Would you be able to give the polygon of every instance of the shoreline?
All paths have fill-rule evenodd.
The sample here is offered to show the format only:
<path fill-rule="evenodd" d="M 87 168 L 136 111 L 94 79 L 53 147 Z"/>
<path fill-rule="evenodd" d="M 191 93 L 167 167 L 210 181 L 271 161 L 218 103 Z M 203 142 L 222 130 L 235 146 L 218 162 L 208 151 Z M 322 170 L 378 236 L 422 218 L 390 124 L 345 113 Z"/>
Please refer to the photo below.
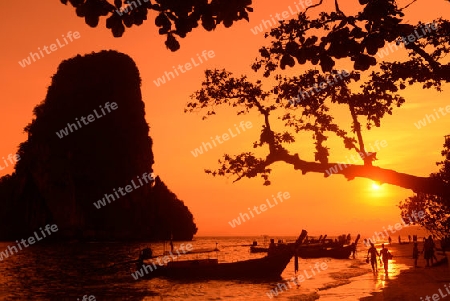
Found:
<path fill-rule="evenodd" d="M 446 297 L 446 287 L 450 287 L 450 269 L 448 263 L 446 264 L 434 267 L 425 267 L 426 263 L 423 254 L 419 254 L 418 267 L 414 269 L 414 261 L 412 257 L 413 242 L 406 244 L 385 244 L 394 256 L 391 266 L 394 266 L 398 264 L 408 266 L 408 269 L 400 271 L 400 274 L 393 279 L 385 278 L 384 270 L 379 270 L 378 277 L 378 281 L 385 281 L 385 285 L 380 291 L 372 292 L 370 296 L 361 298 L 358 300 L 367 301 L 416 300 L 424 300 L 428 296 L 432 297 L 433 295 L 438 294 L 440 300 Z M 435 256 L 440 260 L 444 258 L 441 252 L 437 251 Z M 423 243 L 419 241 L 418 245 L 419 251 L 423 249 Z M 444 293 L 444 297 L 439 296 L 440 292 Z"/>

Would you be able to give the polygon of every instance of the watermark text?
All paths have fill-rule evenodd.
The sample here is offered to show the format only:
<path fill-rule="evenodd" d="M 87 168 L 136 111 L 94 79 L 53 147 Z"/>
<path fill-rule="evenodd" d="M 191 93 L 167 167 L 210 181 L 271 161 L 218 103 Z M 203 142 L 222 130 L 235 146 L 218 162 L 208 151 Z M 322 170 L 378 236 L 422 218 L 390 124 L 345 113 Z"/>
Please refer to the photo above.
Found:
<path fill-rule="evenodd" d="M 268 208 L 272 208 L 276 206 L 278 203 L 278 199 L 282 204 L 283 200 L 285 200 L 290 198 L 290 196 L 289 192 L 278 192 L 277 197 L 276 199 L 274 195 L 272 195 L 272 196 L 274 203 L 273 205 L 267 197 L 266 202 L 267 203 L 263 203 L 258 206 L 254 206 L 252 209 L 248 208 L 248 210 L 252 218 L 256 216 L 252 213 L 254 212 L 259 215 L 263 212 L 265 212 Z M 241 218 L 243 223 L 247 220 L 245 219 L 250 220 L 250 217 L 248 213 L 240 213 L 240 215 L 236 218 L 238 219 L 234 219 L 230 222 L 228 222 L 233 229 L 237 226 L 235 225 L 241 225 Z M 257 210 L 260 209 L 261 211 Z M 268 205 L 269 207 L 266 206 Z"/>

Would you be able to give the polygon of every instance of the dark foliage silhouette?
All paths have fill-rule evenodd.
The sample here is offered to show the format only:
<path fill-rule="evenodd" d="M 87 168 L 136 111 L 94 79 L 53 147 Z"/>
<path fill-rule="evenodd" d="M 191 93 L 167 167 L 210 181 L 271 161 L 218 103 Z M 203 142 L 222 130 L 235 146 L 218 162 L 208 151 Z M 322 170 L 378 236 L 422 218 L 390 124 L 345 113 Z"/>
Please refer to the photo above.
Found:
<path fill-rule="evenodd" d="M 435 177 L 419 177 L 373 166 L 374 154 L 369 153 L 363 139 L 364 129 L 360 119 L 365 119 L 365 128 L 379 127 L 384 116 L 403 104 L 405 100 L 398 92 L 408 85 L 422 84 L 424 89 L 434 88 L 441 91 L 441 84 L 450 81 L 450 65 L 445 58 L 450 51 L 450 22 L 443 19 L 433 21 L 437 29 L 429 29 L 426 34 L 412 42 L 404 43 L 403 38 L 426 26 L 422 23 L 414 25 L 404 23 L 404 8 L 399 8 L 394 0 L 360 0 L 361 11 L 352 17 L 340 10 L 337 0 L 333 12 L 321 12 L 318 18 L 311 20 L 306 13 L 300 13 L 297 18 L 285 21 L 265 35 L 272 42 L 259 50 L 260 56 L 252 66 L 253 71 L 263 71 L 263 77 L 270 77 L 277 70 L 304 64 L 319 65 L 321 71 L 313 68 L 298 76 L 284 76 L 276 74 L 272 77 L 279 83 L 270 90 L 263 90 L 263 81 L 250 82 L 246 76 L 236 77 L 226 70 L 208 70 L 201 89 L 195 92 L 185 111 L 192 112 L 208 109 L 203 118 L 211 117 L 222 104 L 236 107 L 238 115 L 255 110 L 264 118 L 259 141 L 254 142 L 253 148 L 268 147 L 267 157 L 259 157 L 251 152 L 224 156 L 217 171 L 205 170 L 215 176 L 232 176 L 237 181 L 243 178 L 263 177 L 265 185 L 270 185 L 269 175 L 271 171 L 270 166 L 276 162 L 285 162 L 305 174 L 309 172 L 322 173 L 325 177 L 330 176 L 325 172 L 337 164 L 328 162 L 329 150 L 326 143 L 330 134 L 335 135 L 342 140 L 344 148 L 370 156 L 362 165 L 349 164 L 335 172 L 351 180 L 357 177 L 369 178 L 382 183 L 388 183 L 427 194 L 450 195 L 450 189 L 446 183 Z M 288 144 L 299 143 L 295 135 L 303 131 L 312 133 L 312 140 L 315 147 L 314 162 L 308 162 L 298 154 L 291 154 L 284 146 Z M 336 83 L 314 91 L 313 96 L 291 102 L 300 93 L 333 77 L 341 71 L 336 66 L 337 61 L 353 61 L 354 70 L 346 77 Z M 403 43 L 408 53 L 403 62 L 378 61 L 375 54 L 389 42 Z M 348 109 L 349 123 L 334 123 L 333 111 L 329 108 L 336 105 L 343 106 Z M 274 114 L 284 122 L 284 126 L 278 133 L 271 122 Z M 320 8 L 321 2 L 306 10 Z M 351 133 L 346 131 L 347 126 L 351 128 Z"/>
<path fill-rule="evenodd" d="M 147 21 L 147 14 L 152 11 L 156 11 L 158 14 L 154 21 L 159 30 L 159 34 L 167 36 L 165 44 L 171 51 L 175 51 L 179 49 L 180 45 L 176 37 L 184 38 L 190 32 L 200 24 L 208 31 L 214 30 L 219 24 L 223 23 L 226 28 L 230 27 L 236 21 L 244 19 L 249 20 L 248 13 L 252 11 L 251 4 L 252 0 L 134 0 L 116 0 L 112 1 L 102 0 L 59 0 L 64 4 L 70 3 L 76 10 L 77 16 L 85 18 L 86 24 L 92 27 L 96 27 L 99 23 L 100 17 L 106 16 L 106 26 L 113 33 L 114 37 L 121 37 L 125 31 L 125 27 L 129 28 L 136 24 L 138 26 Z"/>
<path fill-rule="evenodd" d="M 16 163 L 14 174 L 0 179 L 0 198 L 3 202 L 1 220 L 10 227 L 0 229 L 1 237 L 15 238 L 19 235 L 28 235 L 44 224 L 50 222 L 57 224 L 60 231 L 57 236 L 67 238 L 112 239 L 147 239 L 162 238 L 160 233 L 167 232 L 163 225 L 156 228 L 154 221 L 173 220 L 173 235 L 181 239 L 191 239 L 196 230 L 192 215 L 179 199 L 164 186 L 153 192 L 154 183 L 140 185 L 136 177 L 151 172 L 154 161 L 151 140 L 140 89 L 141 82 L 138 70 L 132 59 L 126 55 L 113 51 L 103 51 L 83 56 L 78 56 L 62 62 L 53 78 L 45 100 L 34 109 L 35 118 L 25 129 L 29 140 L 20 144 L 18 153 L 22 159 Z M 108 103 L 117 103 L 117 109 L 61 138 L 55 134 L 69 123 L 75 123 L 76 118 L 92 114 L 94 109 L 101 113 L 100 107 Z M 112 194 L 114 189 L 130 184 L 133 179 L 140 187 L 99 209 L 92 204 L 103 198 L 105 194 Z M 159 206 L 167 206 L 163 217 L 152 209 Z"/>
<path fill-rule="evenodd" d="M 406 216 L 411 216 L 412 212 L 418 212 L 422 210 L 426 213 L 423 219 L 418 220 L 418 224 L 422 226 L 439 238 L 442 238 L 449 235 L 450 231 L 450 198 L 443 196 L 437 196 L 432 194 L 418 193 L 400 203 L 400 207 L 405 220 L 408 220 Z M 436 164 L 442 168 L 436 173 L 432 173 L 430 177 L 438 178 L 448 185 L 450 181 L 450 137 L 447 136 L 444 146 L 444 150 L 441 152 L 444 159 Z"/>

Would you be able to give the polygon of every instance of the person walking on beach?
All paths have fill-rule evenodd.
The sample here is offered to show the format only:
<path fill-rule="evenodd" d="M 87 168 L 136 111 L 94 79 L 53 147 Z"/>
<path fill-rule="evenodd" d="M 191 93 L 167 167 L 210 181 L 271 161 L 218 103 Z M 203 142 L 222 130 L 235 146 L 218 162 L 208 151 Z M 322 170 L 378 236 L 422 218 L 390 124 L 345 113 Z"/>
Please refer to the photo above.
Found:
<path fill-rule="evenodd" d="M 355 259 L 356 255 L 356 243 L 352 243 L 351 246 L 351 250 L 353 259 Z"/>
<path fill-rule="evenodd" d="M 430 259 L 432 259 L 432 254 L 431 256 L 432 251 L 432 247 L 431 242 L 430 240 L 425 238 L 423 249 L 424 258 L 426 261 L 426 267 L 429 267 L 430 265 Z"/>
<path fill-rule="evenodd" d="M 389 235 L 388 239 L 389 245 L 391 245 L 392 239 Z"/>
<path fill-rule="evenodd" d="M 435 253 L 435 244 L 431 235 L 429 235 L 428 239 L 425 239 L 424 248 L 423 247 L 424 258 L 426 261 L 426 267 L 429 267 L 430 265 L 430 259 L 431 261 L 431 267 L 433 264 L 433 260 L 437 260 Z"/>
<path fill-rule="evenodd" d="M 432 248 L 431 253 L 432 259 L 431 257 L 431 262 L 433 265 L 433 258 L 436 262 L 437 264 L 438 260 L 435 254 L 435 250 L 436 246 L 434 242 L 433 238 L 430 234 L 429 238 L 431 241 L 431 246 Z"/>
<path fill-rule="evenodd" d="M 413 249 L 413 255 L 414 263 L 414 267 L 417 268 L 417 263 L 419 255 L 418 245 L 417 242 L 414 242 Z"/>
<path fill-rule="evenodd" d="M 380 255 L 372 242 L 370 243 L 371 247 L 368 249 L 367 258 L 368 258 L 370 254 L 370 260 L 373 272 L 376 273 L 377 271 L 377 256 L 381 256 Z"/>
<path fill-rule="evenodd" d="M 382 260 L 384 267 L 385 273 L 388 274 L 388 262 L 391 258 L 392 260 L 392 256 L 388 249 L 384 247 L 384 244 L 382 244 L 382 248 L 380 252 L 380 256 Z"/>

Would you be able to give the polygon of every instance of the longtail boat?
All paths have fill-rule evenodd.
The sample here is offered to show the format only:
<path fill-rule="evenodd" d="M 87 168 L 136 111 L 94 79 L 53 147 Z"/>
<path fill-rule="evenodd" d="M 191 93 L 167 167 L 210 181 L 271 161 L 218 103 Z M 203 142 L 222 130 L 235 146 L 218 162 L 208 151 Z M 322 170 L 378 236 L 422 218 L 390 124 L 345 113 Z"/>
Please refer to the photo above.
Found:
<path fill-rule="evenodd" d="M 297 249 L 296 254 L 300 257 L 305 259 L 310 258 L 318 258 L 327 257 L 337 259 L 348 259 L 352 252 L 354 247 L 351 245 L 346 246 L 334 247 L 333 248 L 310 246 L 303 246 Z"/>
<path fill-rule="evenodd" d="M 278 245 L 269 249 L 267 256 L 257 259 L 253 259 L 235 262 L 219 263 L 217 259 L 200 259 L 192 260 L 172 261 L 161 267 L 158 267 L 145 275 L 144 278 L 163 277 L 178 279 L 266 279 L 264 280 L 280 279 L 282 273 L 291 260 L 295 253 L 292 245 L 282 244 L 284 245 Z M 306 235 L 306 231 L 304 230 L 297 241 L 301 242 Z"/>
<path fill-rule="evenodd" d="M 359 233 L 355 241 L 355 242 L 349 245 L 328 246 L 328 244 L 316 245 L 318 244 L 307 245 L 303 245 L 299 246 L 296 250 L 296 255 L 300 257 L 305 259 L 310 258 L 318 258 L 327 257 L 337 259 L 348 259 L 352 253 L 356 250 L 356 246 L 360 238 Z"/>

